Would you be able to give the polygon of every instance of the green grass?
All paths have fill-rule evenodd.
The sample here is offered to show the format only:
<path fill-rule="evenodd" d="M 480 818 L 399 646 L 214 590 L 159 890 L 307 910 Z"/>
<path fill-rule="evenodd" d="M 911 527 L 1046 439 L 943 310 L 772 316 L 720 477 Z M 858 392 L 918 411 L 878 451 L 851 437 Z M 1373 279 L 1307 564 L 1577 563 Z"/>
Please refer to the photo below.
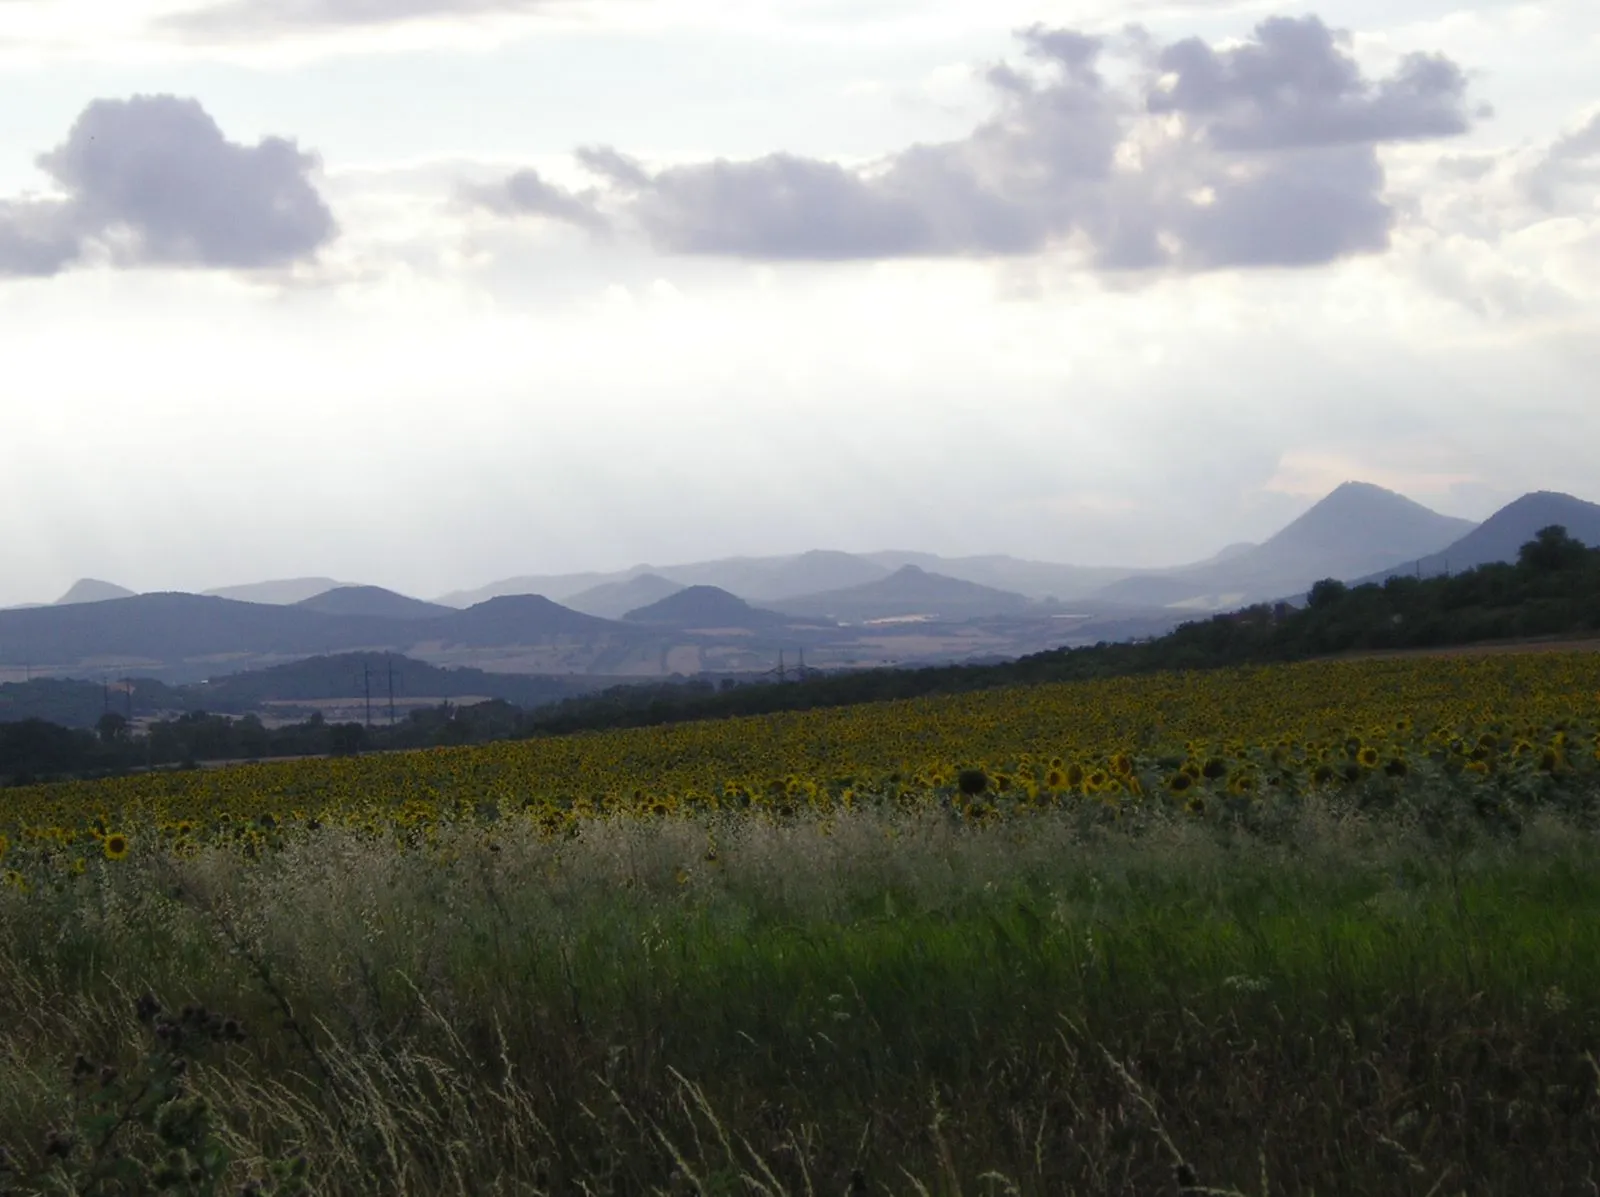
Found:
<path fill-rule="evenodd" d="M 1594 835 L 1547 815 L 1512 837 L 1431 837 L 1398 812 L 1371 820 L 1310 805 L 1276 844 L 1178 819 L 1100 831 L 1051 814 L 975 831 L 928 816 L 859 815 L 833 823 L 600 823 L 559 844 L 506 830 L 457 832 L 447 860 L 337 833 L 308 838 L 255 865 L 217 853 L 186 862 L 141 855 L 62 885 L 0 898 L 0 1139 L 12 1152 L 16 1192 L 50 1191 L 41 1176 L 84 1178 L 97 1132 L 83 1133 L 64 1161 L 45 1158 L 47 1133 L 85 1127 L 97 1081 L 71 1084 L 76 1055 L 135 1077 L 160 1057 L 133 1004 L 147 990 L 171 1010 L 191 1002 L 241 1018 L 250 1037 L 197 1054 L 184 1085 L 209 1099 L 222 1193 L 301 1154 L 310 1192 L 1170 1194 L 1180 1161 L 1208 1188 L 1252 1194 L 1582 1192 L 1600 1143 L 1600 879 Z M 162 1158 L 156 1130 L 130 1119 L 113 1144 L 133 1160 Z"/>

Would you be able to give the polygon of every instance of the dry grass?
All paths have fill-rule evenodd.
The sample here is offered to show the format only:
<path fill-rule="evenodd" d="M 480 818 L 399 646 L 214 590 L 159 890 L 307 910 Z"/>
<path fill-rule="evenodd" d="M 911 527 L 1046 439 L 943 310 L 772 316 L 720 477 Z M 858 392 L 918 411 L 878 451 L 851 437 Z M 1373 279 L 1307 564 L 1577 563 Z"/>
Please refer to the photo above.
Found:
<path fill-rule="evenodd" d="M 1375 818 L 1313 802 L 1271 841 L 1167 816 L 1108 828 L 1056 813 L 976 831 L 933 815 L 846 814 L 827 821 L 597 821 L 566 841 L 507 826 L 456 829 L 427 853 L 342 831 L 303 836 L 258 864 L 215 850 L 191 860 L 141 855 L 53 889 L 0 894 L 0 1141 L 11 1149 L 13 1191 L 136 1192 L 84 1181 L 95 1138 L 75 1056 L 135 1078 L 163 1059 L 134 1003 L 148 991 L 170 1010 L 191 1002 L 242 1019 L 249 1039 L 196 1054 L 183 1085 L 208 1102 L 223 1192 L 257 1179 L 265 1192 L 579 1194 L 1200 1194 L 1591 1192 L 1600 1134 L 1600 886 L 1592 835 L 1546 814 L 1508 841 L 1482 834 L 1439 841 L 1402 810 Z M 162 1158 L 161 1134 L 135 1120 L 117 1130 L 114 1147 L 133 1160 Z M 77 1130 L 67 1157 L 46 1156 L 47 1133 Z"/>

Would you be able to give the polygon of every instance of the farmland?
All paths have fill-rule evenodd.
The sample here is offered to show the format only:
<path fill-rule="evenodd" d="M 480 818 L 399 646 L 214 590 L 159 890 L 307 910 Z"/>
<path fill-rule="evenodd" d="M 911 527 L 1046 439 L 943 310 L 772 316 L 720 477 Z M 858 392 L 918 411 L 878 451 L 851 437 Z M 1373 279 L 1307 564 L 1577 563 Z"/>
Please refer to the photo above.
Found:
<path fill-rule="evenodd" d="M 1600 653 L 1336 661 L 1018 688 L 883 704 L 448 749 L 153 774 L 0 791 L 0 1139 L 22 1191 L 168 1191 L 675 1193 L 1127 1193 L 1496 1192 L 1530 1182 L 1558 1192 L 1590 1170 L 1600 1138 L 1600 876 L 1592 862 L 1600 789 Z"/>

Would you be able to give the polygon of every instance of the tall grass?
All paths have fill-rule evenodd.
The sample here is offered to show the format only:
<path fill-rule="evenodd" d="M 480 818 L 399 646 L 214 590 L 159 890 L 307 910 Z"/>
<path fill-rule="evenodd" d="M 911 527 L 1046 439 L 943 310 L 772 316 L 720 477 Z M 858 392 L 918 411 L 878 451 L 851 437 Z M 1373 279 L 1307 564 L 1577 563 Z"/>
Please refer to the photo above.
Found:
<path fill-rule="evenodd" d="M 598 821 L 554 843 L 512 824 L 456 829 L 425 851 L 324 829 L 256 862 L 218 851 L 187 860 L 140 853 L 53 887 L 0 895 L 0 1132 L 17 1192 L 79 1184 L 105 1125 L 92 1123 L 94 1075 L 72 1076 L 75 1059 L 139 1076 L 159 1049 L 137 999 L 227 1013 L 248 1035 L 197 1054 L 182 1084 L 208 1101 L 228 1192 L 255 1178 L 263 1191 L 335 1193 L 1145 1194 L 1179 1192 L 1425 1194 L 1593 1191 L 1600 1121 L 1600 880 L 1594 834 L 1547 814 L 1513 836 L 1437 835 L 1397 811 L 1377 818 L 1310 802 L 1269 839 L 1174 816 L 1103 829 L 1054 812 L 973 829 L 931 813 L 847 813 L 829 820 Z M 162 1157 L 160 1129 L 128 1118 L 109 1149 L 134 1159 Z"/>

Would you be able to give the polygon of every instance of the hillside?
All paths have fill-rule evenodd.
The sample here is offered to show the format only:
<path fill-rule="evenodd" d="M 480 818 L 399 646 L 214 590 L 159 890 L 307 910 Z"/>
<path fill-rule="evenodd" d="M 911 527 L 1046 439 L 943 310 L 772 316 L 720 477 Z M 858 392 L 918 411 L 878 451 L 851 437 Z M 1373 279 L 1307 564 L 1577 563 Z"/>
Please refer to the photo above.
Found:
<path fill-rule="evenodd" d="M 1022 595 L 926 571 L 915 565 L 905 565 L 884 579 L 856 586 L 774 603 L 774 607 L 786 614 L 814 618 L 831 618 L 849 622 L 920 617 L 943 620 L 957 620 L 1024 613 L 1033 605 Z"/>
<path fill-rule="evenodd" d="M 1475 526 L 1469 521 L 1442 515 L 1397 493 L 1366 483 L 1346 482 L 1259 546 L 1234 550 L 1211 561 L 1173 571 L 1130 577 L 1097 591 L 1095 598 L 1138 605 L 1176 606 L 1182 604 L 1218 609 L 1304 591 L 1315 581 L 1327 577 L 1345 579 L 1358 578 L 1434 552 L 1469 532 Z"/>
<path fill-rule="evenodd" d="M 649 605 L 683 589 L 683 585 L 653 573 L 645 573 L 623 580 L 602 583 L 579 592 L 566 599 L 563 604 L 580 612 L 605 619 L 621 619 L 630 611 Z"/>
<path fill-rule="evenodd" d="M 628 623 L 659 625 L 685 629 L 764 628 L 783 626 L 790 622 L 788 616 L 755 607 L 729 592 L 713 586 L 696 585 L 685 588 L 653 603 L 627 613 L 625 618 Z"/>
<path fill-rule="evenodd" d="M 1431 577 L 1492 563 L 1517 561 L 1520 546 L 1533 539 L 1541 528 L 1553 525 L 1563 526 L 1571 537 L 1592 547 L 1600 545 L 1600 506 L 1563 493 L 1540 491 L 1521 496 L 1492 515 L 1481 524 L 1442 550 L 1360 580 L 1377 582 L 1396 574 Z"/>
<path fill-rule="evenodd" d="M 453 609 L 413 598 L 377 586 L 340 586 L 292 604 L 303 609 L 334 615 L 354 615 L 393 619 L 419 619 L 436 618 L 453 614 Z"/>

